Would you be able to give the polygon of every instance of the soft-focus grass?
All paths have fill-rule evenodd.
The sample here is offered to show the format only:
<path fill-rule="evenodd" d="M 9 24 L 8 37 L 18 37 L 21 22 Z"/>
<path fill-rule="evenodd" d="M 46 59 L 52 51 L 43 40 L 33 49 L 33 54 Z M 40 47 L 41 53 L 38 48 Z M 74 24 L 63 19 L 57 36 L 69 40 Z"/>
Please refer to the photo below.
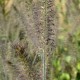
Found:
<path fill-rule="evenodd" d="M 58 11 L 59 17 L 60 26 L 59 27 L 58 43 L 58 45 L 56 49 L 55 55 L 54 59 L 55 58 L 52 63 L 53 63 L 53 66 L 55 70 L 55 74 L 54 77 L 56 77 L 52 80 L 72 80 L 72 79 L 76 80 L 80 80 L 80 74 L 76 74 L 79 73 L 80 73 L 80 25 L 78 21 L 79 19 L 80 21 L 80 17 L 78 13 L 80 13 L 77 10 L 77 9 L 79 9 L 80 2 L 78 1 L 80 0 L 74 0 L 72 1 L 74 2 L 70 3 L 71 7 L 69 7 L 71 12 L 69 12 L 71 13 L 67 12 L 67 5 L 66 7 L 67 1 L 61 0 L 61 2 L 57 1 L 56 6 Z M 66 14 L 68 13 L 71 15 Z M 74 17 L 77 19 L 72 18 Z M 77 11 L 77 13 L 75 13 L 75 12 Z M 76 26 L 74 25 L 77 24 Z M 75 17 L 74 15 L 75 14 Z"/>

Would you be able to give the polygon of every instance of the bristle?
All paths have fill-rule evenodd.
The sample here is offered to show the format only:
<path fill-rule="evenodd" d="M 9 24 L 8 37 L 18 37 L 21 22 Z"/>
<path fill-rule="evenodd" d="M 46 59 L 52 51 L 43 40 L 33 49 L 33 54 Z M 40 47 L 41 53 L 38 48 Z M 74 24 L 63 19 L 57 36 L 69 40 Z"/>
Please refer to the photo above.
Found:
<path fill-rule="evenodd" d="M 56 12 L 54 8 L 54 1 L 52 0 L 47 0 L 46 6 L 47 5 L 46 13 L 46 17 L 47 31 L 47 45 L 49 46 L 49 50 L 51 54 L 52 53 L 56 46 L 56 35 L 57 31 L 56 33 L 56 27 L 57 27 L 55 22 L 54 22 L 56 19 Z"/>

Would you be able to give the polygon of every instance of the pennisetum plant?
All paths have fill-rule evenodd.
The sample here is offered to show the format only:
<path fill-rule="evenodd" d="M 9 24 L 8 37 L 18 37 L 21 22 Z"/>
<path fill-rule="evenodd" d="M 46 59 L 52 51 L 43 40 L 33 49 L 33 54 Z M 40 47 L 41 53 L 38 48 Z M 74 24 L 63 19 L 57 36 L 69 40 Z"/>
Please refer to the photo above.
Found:
<path fill-rule="evenodd" d="M 10 0 L 10 2 L 6 3 L 5 11 L 6 14 L 9 11 L 10 11 L 12 4 L 13 4 L 13 11 L 16 15 L 16 19 L 17 17 L 20 22 L 19 22 L 20 29 L 18 30 L 22 29 L 21 26 L 25 29 L 22 31 L 18 31 L 19 36 L 19 38 L 18 36 L 19 41 L 16 45 L 15 43 L 12 48 L 13 48 L 17 57 L 16 58 L 20 57 L 20 62 L 24 63 L 23 64 L 18 66 L 18 64 L 15 65 L 19 70 L 18 72 L 22 73 L 21 72 L 21 71 L 24 72 L 22 68 L 21 70 L 21 66 L 27 68 L 24 70 L 28 69 L 29 76 L 28 74 L 29 78 L 31 75 L 31 79 L 24 79 L 27 80 L 52 80 L 52 74 L 51 76 L 53 70 L 52 69 L 52 58 L 53 54 L 52 54 L 55 49 L 54 49 L 56 45 L 56 30 L 57 26 L 56 23 L 57 25 L 56 21 L 57 23 L 56 16 L 55 6 L 54 4 L 55 0 L 30 0 L 31 2 L 31 3 L 30 5 L 28 2 L 29 1 L 25 2 L 25 0 L 18 4 L 19 5 L 14 5 L 12 2 L 14 0 Z M 25 35 L 24 37 L 24 33 L 23 31 L 25 30 L 27 37 L 27 39 L 24 39 Z M 31 52 L 30 51 L 34 51 L 31 49 L 34 49 L 35 53 L 33 52 L 32 53 L 32 54 L 30 54 Z M 8 62 L 9 65 L 12 66 L 14 65 Z M 28 7 L 27 9 L 26 6 L 25 8 L 27 2 L 28 3 L 27 5 Z M 32 47 L 31 48 L 31 43 L 34 46 Z M 9 7 L 9 10 L 7 9 L 6 8 Z M 24 6 L 21 4 L 25 4 Z M 15 42 L 14 40 L 13 42 Z M 28 45 L 27 43 L 28 41 Z"/>
<path fill-rule="evenodd" d="M 55 0 L 45 0 L 45 26 L 47 31 L 46 32 L 46 36 L 47 34 L 46 40 L 47 50 L 48 56 L 46 60 L 47 60 L 46 65 L 47 63 L 46 68 L 47 66 L 46 71 L 46 80 L 52 80 L 52 75 L 53 71 L 52 64 L 52 60 L 53 52 L 55 51 L 56 43 L 57 39 L 56 41 L 57 37 L 56 39 L 57 35 L 57 23 L 58 25 L 57 20 L 57 14 L 55 8 Z"/>

